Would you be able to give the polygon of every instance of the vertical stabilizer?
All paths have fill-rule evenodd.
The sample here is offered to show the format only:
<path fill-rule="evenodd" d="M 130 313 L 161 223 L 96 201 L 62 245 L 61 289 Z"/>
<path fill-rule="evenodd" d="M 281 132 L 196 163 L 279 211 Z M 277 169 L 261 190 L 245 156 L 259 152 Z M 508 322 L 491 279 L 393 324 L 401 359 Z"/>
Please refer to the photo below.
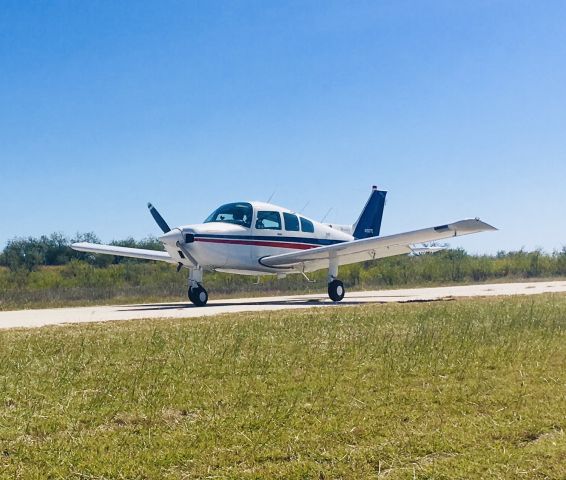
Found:
<path fill-rule="evenodd" d="M 371 194 L 358 220 L 353 226 L 353 235 L 355 239 L 360 239 L 379 236 L 384 208 L 385 204 L 385 200 L 387 192 L 379 190 L 373 185 Z"/>

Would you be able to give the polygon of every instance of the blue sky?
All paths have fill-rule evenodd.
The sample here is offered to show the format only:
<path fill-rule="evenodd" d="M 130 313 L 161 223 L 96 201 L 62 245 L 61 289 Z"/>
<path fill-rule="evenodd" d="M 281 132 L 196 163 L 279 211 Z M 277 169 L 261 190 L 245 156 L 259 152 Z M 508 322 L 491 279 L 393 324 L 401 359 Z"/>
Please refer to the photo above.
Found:
<path fill-rule="evenodd" d="M 15 236 L 94 231 L 105 241 L 160 233 L 144 205 L 151 200 L 171 225 L 199 222 L 219 204 L 233 200 L 266 199 L 275 191 L 273 202 L 298 210 L 309 201 L 304 213 L 318 220 L 332 207 L 328 220 L 343 223 L 355 221 L 373 183 L 390 190 L 382 230 L 385 235 L 478 215 L 501 230 L 450 242 L 476 253 L 541 247 L 549 251 L 566 245 L 566 32 L 566 2 L 556 1 L 438 1 L 267 2 L 171 1 L 141 2 L 3 1 L 0 16 L 0 247 Z"/>

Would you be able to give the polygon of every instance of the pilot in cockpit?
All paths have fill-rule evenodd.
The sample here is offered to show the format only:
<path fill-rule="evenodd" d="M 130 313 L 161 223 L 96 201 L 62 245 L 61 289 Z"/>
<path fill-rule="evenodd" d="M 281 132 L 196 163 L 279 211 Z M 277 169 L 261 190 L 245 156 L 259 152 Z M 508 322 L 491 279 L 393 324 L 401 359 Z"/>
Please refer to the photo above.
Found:
<path fill-rule="evenodd" d="M 243 210 L 239 208 L 235 210 L 233 214 L 234 222 L 235 223 L 245 226 L 247 222 L 246 221 L 245 215 Z"/>

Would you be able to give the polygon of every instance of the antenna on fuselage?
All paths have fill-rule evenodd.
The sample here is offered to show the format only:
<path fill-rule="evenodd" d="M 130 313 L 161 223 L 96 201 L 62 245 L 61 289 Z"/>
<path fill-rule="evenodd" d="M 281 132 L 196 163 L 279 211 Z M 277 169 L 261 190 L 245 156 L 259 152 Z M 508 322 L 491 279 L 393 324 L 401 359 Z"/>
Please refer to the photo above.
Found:
<path fill-rule="evenodd" d="M 275 189 L 268 199 L 266 203 L 270 203 L 276 192 L 276 191 Z"/>
<path fill-rule="evenodd" d="M 307 201 L 303 207 L 297 212 L 299 213 L 303 213 L 303 212 L 310 203 L 310 199 L 309 201 Z"/>
<path fill-rule="evenodd" d="M 330 207 L 329 209 L 320 221 L 320 223 L 323 223 L 324 221 L 333 209 L 333 207 Z"/>

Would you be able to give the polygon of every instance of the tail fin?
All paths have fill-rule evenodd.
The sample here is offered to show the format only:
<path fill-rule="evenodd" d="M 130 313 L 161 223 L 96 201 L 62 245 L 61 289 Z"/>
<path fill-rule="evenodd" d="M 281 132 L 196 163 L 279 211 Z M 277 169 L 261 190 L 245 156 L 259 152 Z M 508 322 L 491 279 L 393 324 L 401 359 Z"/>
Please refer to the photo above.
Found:
<path fill-rule="evenodd" d="M 353 226 L 353 235 L 355 239 L 359 239 L 379 236 L 387 191 L 379 191 L 376 186 L 373 186 L 371 194 L 358 220 Z"/>

